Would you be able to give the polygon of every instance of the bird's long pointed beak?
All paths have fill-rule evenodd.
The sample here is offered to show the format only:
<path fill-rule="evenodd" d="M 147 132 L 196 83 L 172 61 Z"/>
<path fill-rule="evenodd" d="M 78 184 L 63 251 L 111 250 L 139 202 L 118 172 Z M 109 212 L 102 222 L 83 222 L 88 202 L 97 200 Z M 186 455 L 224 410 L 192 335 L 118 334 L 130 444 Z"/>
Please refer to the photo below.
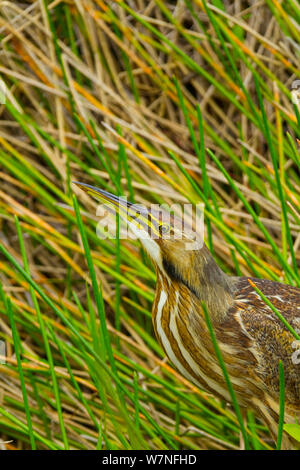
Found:
<path fill-rule="evenodd" d="M 158 238 L 161 236 L 160 229 L 161 223 L 158 215 L 151 212 L 144 206 L 134 204 L 130 202 L 125 198 L 116 196 L 102 189 L 83 183 L 74 181 L 73 183 L 75 184 L 88 194 L 104 204 L 109 208 L 114 210 L 126 222 L 139 238 L 143 238 L 147 233 L 147 238 L 150 234 L 154 238 Z"/>
<path fill-rule="evenodd" d="M 106 203 L 110 206 L 117 208 L 120 206 L 126 208 L 124 207 L 129 207 L 133 205 L 133 204 L 122 198 L 108 192 L 104 190 L 85 183 L 73 181 L 73 184 L 76 184 L 82 190 L 101 202 Z"/>

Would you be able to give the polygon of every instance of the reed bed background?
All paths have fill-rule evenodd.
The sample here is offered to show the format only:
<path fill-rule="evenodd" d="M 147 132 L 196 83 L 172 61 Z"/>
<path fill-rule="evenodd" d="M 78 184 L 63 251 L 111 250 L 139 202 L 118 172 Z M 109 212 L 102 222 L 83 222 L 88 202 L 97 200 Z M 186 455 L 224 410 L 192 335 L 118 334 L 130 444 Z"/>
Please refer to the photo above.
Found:
<path fill-rule="evenodd" d="M 172 1 L 35 0 L 0 2 L 0 74 L 6 87 L 0 110 L 0 335 L 2 354 L 0 369 L 0 447 L 4 449 L 234 449 L 270 449 L 275 448 L 268 431 L 249 409 L 245 424 L 247 440 L 241 438 L 240 426 L 233 408 L 192 385 L 173 369 L 154 338 L 151 322 L 151 310 L 156 278 L 151 263 L 135 240 L 102 239 L 97 236 L 97 203 L 70 182 L 87 182 L 142 204 L 205 203 L 206 241 L 219 265 L 228 273 L 267 278 L 299 286 L 299 137 L 300 117 L 296 102 L 297 82 L 300 78 L 300 9 L 297 0 L 222 1 L 182 0 Z"/>

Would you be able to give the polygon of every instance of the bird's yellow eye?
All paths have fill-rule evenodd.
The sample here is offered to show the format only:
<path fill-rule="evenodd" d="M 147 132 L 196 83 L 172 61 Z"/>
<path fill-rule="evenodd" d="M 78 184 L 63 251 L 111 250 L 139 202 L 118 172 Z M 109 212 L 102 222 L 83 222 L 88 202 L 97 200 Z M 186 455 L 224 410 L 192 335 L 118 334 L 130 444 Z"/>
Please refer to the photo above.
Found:
<path fill-rule="evenodd" d="M 164 235 L 169 232 L 170 228 L 170 226 L 166 224 L 160 224 L 159 227 L 159 231 L 160 235 Z"/>

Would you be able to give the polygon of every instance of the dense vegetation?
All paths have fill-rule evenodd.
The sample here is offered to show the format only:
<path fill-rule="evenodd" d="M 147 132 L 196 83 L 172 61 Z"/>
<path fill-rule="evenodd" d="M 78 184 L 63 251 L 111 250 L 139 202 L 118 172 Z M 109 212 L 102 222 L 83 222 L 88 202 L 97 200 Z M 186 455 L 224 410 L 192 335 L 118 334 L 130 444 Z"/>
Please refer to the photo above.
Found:
<path fill-rule="evenodd" d="M 150 312 L 155 288 L 155 274 L 148 258 L 135 240 L 101 239 L 97 236 L 97 203 L 70 182 L 84 181 L 143 204 L 205 203 L 206 242 L 220 266 L 229 274 L 262 277 L 299 286 L 299 140 L 300 115 L 296 104 L 297 82 L 300 78 L 300 10 L 297 0 L 213 1 L 196 0 L 54 1 L 3 2 L 0 13 L 0 73 L 6 88 L 6 101 L 0 107 L 0 343 L 7 357 L 0 366 L 0 444 L 3 448 L 82 449 L 237 449 L 245 445 L 234 409 L 195 387 L 174 370 L 154 338 Z M 249 409 L 245 425 L 250 449 L 275 448 L 268 431 Z"/>

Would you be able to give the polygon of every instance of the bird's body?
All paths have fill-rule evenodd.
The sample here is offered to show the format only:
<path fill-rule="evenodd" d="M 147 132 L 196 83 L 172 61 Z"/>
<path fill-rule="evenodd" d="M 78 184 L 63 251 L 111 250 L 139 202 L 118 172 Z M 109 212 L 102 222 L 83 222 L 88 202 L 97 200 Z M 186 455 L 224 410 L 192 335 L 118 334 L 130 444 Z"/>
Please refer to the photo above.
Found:
<path fill-rule="evenodd" d="M 76 184 L 95 197 L 113 206 L 138 236 L 153 262 L 157 275 L 156 293 L 153 308 L 153 324 L 156 335 L 169 359 L 183 376 L 201 388 L 230 403 L 231 397 L 211 339 L 203 310 L 205 305 L 218 342 L 219 348 L 240 407 L 245 410 L 251 408 L 265 422 L 276 440 L 278 426 L 280 385 L 279 378 L 279 362 L 282 362 L 285 380 L 285 421 L 295 421 L 295 417 L 300 416 L 300 343 L 255 290 L 251 282 L 261 291 L 297 333 L 300 329 L 300 289 L 295 287 L 268 280 L 229 276 L 222 271 L 203 242 L 197 244 L 189 233 L 183 233 L 173 219 L 168 225 L 162 223 L 161 213 L 139 208 L 102 190 L 80 183 Z M 292 446 L 286 435 L 283 441 L 285 448 Z"/>
<path fill-rule="evenodd" d="M 198 278 L 196 283 L 192 278 L 189 285 L 188 276 L 182 277 L 165 262 L 162 270 L 157 268 L 157 286 L 155 300 L 153 306 L 153 323 L 157 338 L 175 367 L 188 379 L 201 388 L 226 401 L 230 401 L 230 397 L 220 365 L 216 356 L 202 311 L 202 301 L 206 301 L 221 352 L 240 407 L 246 409 L 253 409 L 266 423 L 275 439 L 278 427 L 279 401 L 279 375 L 278 371 L 279 359 L 283 364 L 285 379 L 285 412 L 287 421 L 294 421 L 294 416 L 300 414 L 300 345 L 272 310 L 265 303 L 250 284 L 249 279 L 259 288 L 296 331 L 300 331 L 300 289 L 295 287 L 267 280 L 242 277 L 229 277 L 220 270 L 204 244 L 202 253 L 194 254 L 189 260 L 197 259 L 190 269 Z M 289 447 L 289 439 L 285 438 L 286 447 Z"/>

